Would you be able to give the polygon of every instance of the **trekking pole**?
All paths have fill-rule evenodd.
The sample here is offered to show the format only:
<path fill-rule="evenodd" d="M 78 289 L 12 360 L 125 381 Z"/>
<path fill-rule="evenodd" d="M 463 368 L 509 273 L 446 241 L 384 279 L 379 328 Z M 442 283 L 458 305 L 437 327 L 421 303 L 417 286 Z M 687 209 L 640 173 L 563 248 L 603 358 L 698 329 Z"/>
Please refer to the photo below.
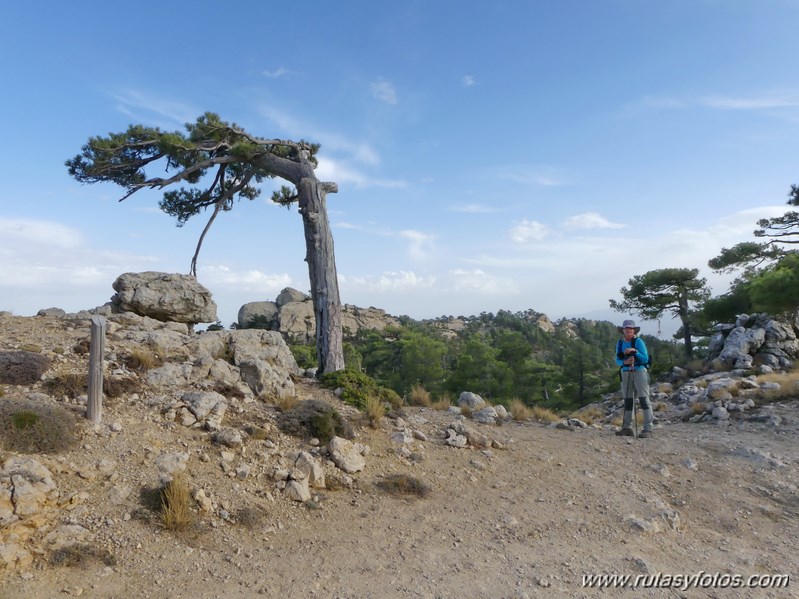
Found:
<path fill-rule="evenodd" d="M 630 396 L 630 387 L 633 382 L 634 370 L 628 370 L 628 381 L 626 387 L 625 395 L 625 399 Z M 636 439 L 638 435 L 637 428 L 637 415 L 635 403 L 635 397 L 633 397 L 633 425 L 634 435 Z M 635 391 L 635 387 L 633 383 L 633 392 Z M 634 368 L 634 362 L 632 367 Z M 629 365 L 628 368 L 632 368 Z"/>

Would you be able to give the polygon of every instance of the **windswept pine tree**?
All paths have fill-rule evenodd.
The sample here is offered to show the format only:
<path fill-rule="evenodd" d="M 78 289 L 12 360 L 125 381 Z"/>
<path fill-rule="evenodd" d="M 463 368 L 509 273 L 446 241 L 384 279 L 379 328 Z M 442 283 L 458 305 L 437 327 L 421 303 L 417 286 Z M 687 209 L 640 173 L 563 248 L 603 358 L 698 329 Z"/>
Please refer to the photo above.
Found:
<path fill-rule="evenodd" d="M 90 138 L 78 155 L 66 162 L 70 175 L 82 183 L 112 182 L 126 189 L 121 201 L 142 189 L 180 188 L 165 191 L 159 205 L 164 212 L 176 218 L 178 227 L 206 209 L 211 209 L 211 215 L 199 239 L 191 261 L 190 274 L 195 275 L 198 257 L 205 236 L 219 213 L 231 210 L 236 200 L 252 200 L 260 195 L 259 183 L 277 176 L 295 187 L 282 186 L 270 199 L 285 206 L 297 203 L 303 221 L 311 292 L 316 322 L 317 360 L 320 374 L 344 369 L 340 300 L 332 237 L 326 206 L 326 195 L 337 191 L 337 184 L 319 181 L 315 174 L 317 145 L 305 142 L 258 138 L 212 113 L 206 113 L 194 123 L 186 124 L 186 132 L 164 132 L 157 128 L 133 124 L 124 132 Z M 147 177 L 145 169 L 157 163 L 171 177 Z"/>

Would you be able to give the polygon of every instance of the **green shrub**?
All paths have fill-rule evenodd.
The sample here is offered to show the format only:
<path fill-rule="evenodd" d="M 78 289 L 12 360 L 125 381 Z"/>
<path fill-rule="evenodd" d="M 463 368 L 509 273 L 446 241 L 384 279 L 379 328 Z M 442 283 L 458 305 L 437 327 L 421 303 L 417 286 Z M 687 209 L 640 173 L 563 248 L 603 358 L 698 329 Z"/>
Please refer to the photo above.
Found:
<path fill-rule="evenodd" d="M 321 380 L 326 387 L 334 389 L 341 388 L 341 397 L 345 402 L 362 410 L 365 408 L 367 400 L 370 395 L 380 396 L 380 387 L 376 381 L 366 374 L 347 369 L 329 373 L 322 376 Z"/>
<path fill-rule="evenodd" d="M 298 344 L 290 344 L 289 347 L 298 365 L 302 369 L 309 369 L 317 366 L 316 345 Z"/>

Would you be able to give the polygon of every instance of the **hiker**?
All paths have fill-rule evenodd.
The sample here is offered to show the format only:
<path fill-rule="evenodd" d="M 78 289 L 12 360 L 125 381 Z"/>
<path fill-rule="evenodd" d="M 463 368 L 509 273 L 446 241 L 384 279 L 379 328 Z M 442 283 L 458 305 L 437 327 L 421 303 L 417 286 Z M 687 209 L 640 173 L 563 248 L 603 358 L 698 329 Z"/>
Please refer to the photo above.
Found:
<path fill-rule="evenodd" d="M 618 330 L 624 336 L 616 345 L 616 363 L 621 367 L 621 388 L 624 401 L 624 410 L 622 428 L 616 434 L 620 436 L 636 436 L 633 431 L 634 401 L 638 398 L 643 415 L 643 430 L 638 436 L 642 438 L 651 437 L 653 432 L 653 415 L 649 398 L 649 376 L 647 366 L 649 362 L 649 356 L 644 340 L 636 336 L 641 328 L 636 326 L 634 320 L 625 320 Z"/>

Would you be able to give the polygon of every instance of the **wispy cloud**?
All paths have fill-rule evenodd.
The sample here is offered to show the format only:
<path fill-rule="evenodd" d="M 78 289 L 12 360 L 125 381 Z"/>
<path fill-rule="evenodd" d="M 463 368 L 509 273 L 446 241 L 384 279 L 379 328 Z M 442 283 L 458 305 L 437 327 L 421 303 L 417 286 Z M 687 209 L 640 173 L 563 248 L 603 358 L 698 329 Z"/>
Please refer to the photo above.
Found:
<path fill-rule="evenodd" d="M 110 94 L 118 102 L 117 108 L 120 112 L 140 122 L 150 123 L 165 129 L 174 129 L 176 124 L 181 126 L 186 123 L 195 121 L 197 117 L 202 114 L 202 110 L 186 103 L 165 99 L 156 95 L 140 90 L 125 89 Z"/>
<path fill-rule="evenodd" d="M 587 212 L 572 216 L 563 221 L 563 227 L 570 229 L 615 229 L 622 228 L 626 225 L 612 222 L 606 218 L 595 212 Z"/>
<path fill-rule="evenodd" d="M 794 108 L 799 107 L 799 94 L 794 93 L 792 94 L 779 94 L 750 97 L 736 97 L 714 96 L 703 97 L 698 100 L 701 104 L 710 108 L 725 110 L 764 110 L 786 108 Z"/>
<path fill-rule="evenodd" d="M 320 143 L 325 150 L 331 150 L 349 154 L 355 161 L 369 165 L 379 164 L 380 158 L 373 146 L 367 142 L 351 140 L 338 134 L 319 128 L 312 124 L 302 121 L 291 114 L 272 105 L 266 104 L 259 104 L 258 111 L 288 137 L 308 139 Z"/>
<path fill-rule="evenodd" d="M 371 84 L 372 93 L 375 98 L 389 105 L 395 105 L 398 103 L 397 94 L 393 84 L 386 80 L 381 78 Z"/>
<path fill-rule="evenodd" d="M 276 79 L 292 73 L 290 70 L 282 67 L 279 67 L 273 71 L 265 70 L 261 71 L 261 74 L 266 77 Z"/>
<path fill-rule="evenodd" d="M 469 204 L 458 204 L 450 206 L 449 210 L 453 212 L 474 213 L 480 214 L 495 213 L 501 211 L 499 208 L 475 203 Z"/>
<path fill-rule="evenodd" d="M 476 82 L 474 77 L 470 75 L 465 75 L 462 79 L 462 86 L 465 87 L 469 87 L 474 86 Z"/>
<path fill-rule="evenodd" d="M 544 166 L 531 166 L 517 165 L 509 167 L 503 167 L 496 170 L 495 175 L 498 178 L 513 182 L 513 183 L 528 186 L 542 186 L 549 187 L 566 185 L 566 182 L 556 168 Z"/>
<path fill-rule="evenodd" d="M 510 239 L 517 243 L 526 243 L 532 241 L 541 241 L 551 233 L 547 226 L 539 222 L 523 219 L 511 228 L 509 232 Z"/>

